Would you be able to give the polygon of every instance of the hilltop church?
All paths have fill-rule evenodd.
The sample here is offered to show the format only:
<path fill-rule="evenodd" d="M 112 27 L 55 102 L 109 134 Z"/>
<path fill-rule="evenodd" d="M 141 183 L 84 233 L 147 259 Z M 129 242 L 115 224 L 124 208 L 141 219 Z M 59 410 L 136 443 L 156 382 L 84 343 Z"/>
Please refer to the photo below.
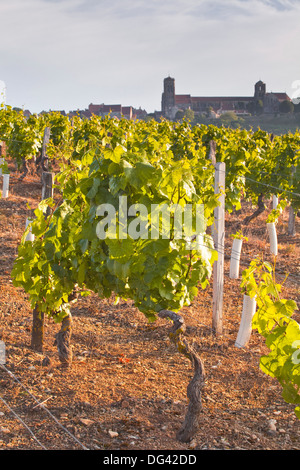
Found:
<path fill-rule="evenodd" d="M 262 107 L 261 111 L 264 113 L 273 114 L 279 112 L 279 107 L 281 102 L 286 100 L 291 101 L 288 95 L 284 92 L 266 92 L 266 84 L 259 80 L 254 87 L 254 96 L 216 97 L 194 97 L 188 94 L 180 95 L 175 94 L 175 79 L 170 77 L 164 79 L 161 107 L 161 112 L 163 116 L 169 119 L 174 119 L 178 110 L 183 110 L 190 109 L 197 113 L 213 113 L 217 116 L 229 111 L 233 111 L 238 115 L 244 115 L 255 112 L 258 102 Z"/>

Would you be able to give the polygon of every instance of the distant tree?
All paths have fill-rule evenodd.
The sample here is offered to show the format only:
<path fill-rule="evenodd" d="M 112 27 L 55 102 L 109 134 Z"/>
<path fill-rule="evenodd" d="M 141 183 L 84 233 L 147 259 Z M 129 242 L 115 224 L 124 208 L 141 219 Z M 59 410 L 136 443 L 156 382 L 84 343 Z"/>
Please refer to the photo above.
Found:
<path fill-rule="evenodd" d="M 299 103 L 293 103 L 294 105 L 294 113 L 300 113 L 300 100 L 299 98 Z"/>
<path fill-rule="evenodd" d="M 189 108 L 184 111 L 184 118 L 188 120 L 193 121 L 195 117 L 194 111 L 191 109 Z"/>
<path fill-rule="evenodd" d="M 254 101 L 251 101 L 247 103 L 246 107 L 247 111 L 251 114 L 254 114 L 255 112 L 255 105 Z"/>
<path fill-rule="evenodd" d="M 249 113 L 253 115 L 255 114 L 257 115 L 261 115 L 263 112 L 264 105 L 262 100 L 259 100 L 255 101 L 251 101 L 247 103 L 246 108 Z"/>
<path fill-rule="evenodd" d="M 241 126 L 243 126 L 245 123 L 245 119 L 241 117 L 238 117 L 237 121 L 235 123 L 236 127 Z"/>
<path fill-rule="evenodd" d="M 195 114 L 195 115 L 194 123 L 197 124 L 203 124 L 208 125 L 209 121 L 209 120 L 206 115 L 207 114 L 201 113 L 203 114 Z"/>
<path fill-rule="evenodd" d="M 233 111 L 229 111 L 224 113 L 220 116 L 220 120 L 223 125 L 228 126 L 233 125 L 231 124 L 235 122 L 239 119 Z"/>
<path fill-rule="evenodd" d="M 264 109 L 263 102 L 262 100 L 258 100 L 255 104 L 255 112 L 257 115 L 261 115 L 263 112 L 263 107 Z"/>
<path fill-rule="evenodd" d="M 176 112 L 175 119 L 177 121 L 178 121 L 184 118 L 184 112 L 183 110 L 179 110 Z"/>
<path fill-rule="evenodd" d="M 293 113 L 294 111 L 294 105 L 291 101 L 287 100 L 285 100 L 281 102 L 279 106 L 279 111 L 282 113 Z"/>
<path fill-rule="evenodd" d="M 211 106 L 210 105 L 207 109 L 206 113 L 208 118 L 210 118 L 213 111 L 213 107 Z"/>
<path fill-rule="evenodd" d="M 152 120 L 155 119 L 155 114 L 153 113 L 149 113 L 144 117 L 143 121 L 144 120 L 147 122 Z"/>

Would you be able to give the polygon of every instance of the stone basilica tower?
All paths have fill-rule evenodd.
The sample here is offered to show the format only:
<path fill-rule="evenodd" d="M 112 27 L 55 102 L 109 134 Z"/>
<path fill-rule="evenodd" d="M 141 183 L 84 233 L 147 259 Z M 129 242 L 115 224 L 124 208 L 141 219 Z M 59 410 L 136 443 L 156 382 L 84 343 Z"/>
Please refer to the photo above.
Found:
<path fill-rule="evenodd" d="M 254 96 L 255 100 L 261 100 L 263 101 L 266 94 L 266 84 L 260 80 L 259 81 L 255 83 L 255 91 Z"/>
<path fill-rule="evenodd" d="M 173 113 L 173 109 L 175 105 L 175 79 L 170 77 L 168 77 L 164 79 L 164 87 L 162 95 L 162 104 L 161 102 L 162 115 L 168 118 L 172 118 Z"/>

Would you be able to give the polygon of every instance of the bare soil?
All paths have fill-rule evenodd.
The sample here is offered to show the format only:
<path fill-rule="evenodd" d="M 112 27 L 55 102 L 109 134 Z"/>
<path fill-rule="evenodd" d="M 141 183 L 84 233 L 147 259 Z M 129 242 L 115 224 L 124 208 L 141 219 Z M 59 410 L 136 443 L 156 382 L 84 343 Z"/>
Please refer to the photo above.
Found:
<path fill-rule="evenodd" d="M 212 283 L 205 291 L 201 290 L 194 304 L 181 310 L 187 326 L 186 339 L 195 342 L 204 362 L 207 377 L 203 393 L 203 410 L 200 429 L 191 442 L 182 444 L 175 437 L 183 422 L 188 404 L 186 396 L 187 386 L 193 374 L 190 362 L 177 351 L 168 336 L 170 325 L 160 319 L 151 325 L 130 301 L 114 305 L 114 299 L 102 300 L 95 295 L 82 299 L 72 308 L 73 322 L 73 367 L 67 370 L 61 367 L 54 339 L 60 327 L 50 318 L 46 319 L 44 352 L 39 354 L 30 348 L 32 315 L 28 297 L 22 289 L 13 287 L 10 274 L 27 217 L 31 212 L 27 204 L 35 208 L 41 198 L 41 185 L 38 176 L 30 174 L 21 182 L 17 181 L 18 173 L 11 176 L 10 196 L 0 201 L 0 338 L 6 345 L 6 370 L 0 367 L 0 396 L 6 402 L 0 401 L 0 449 L 25 450 L 41 449 L 41 445 L 50 450 L 78 449 L 119 450 L 171 450 L 175 451 L 212 449 L 245 450 L 300 450 L 300 424 L 295 415 L 293 405 L 285 403 L 281 396 L 281 388 L 276 380 L 263 374 L 259 367 L 260 356 L 268 351 L 262 338 L 254 330 L 248 345 L 237 349 L 235 342 L 239 328 L 242 309 L 242 297 L 239 280 L 229 279 L 229 260 L 232 242 L 230 235 L 235 231 L 236 223 L 254 211 L 249 203 L 244 203 L 241 213 L 226 214 L 226 245 L 223 319 L 225 328 L 222 335 L 216 337 L 212 331 Z M 299 302 L 300 260 L 300 225 L 297 217 L 297 235 L 291 238 L 286 235 L 288 214 L 284 213 L 278 225 L 279 254 L 276 263 L 278 281 L 283 281 L 286 272 L 291 273 L 284 285 L 283 296 Z M 259 253 L 271 261 L 264 213 L 243 231 L 249 240 L 243 243 L 241 270 Z M 14 414 L 12 410 L 24 421 L 38 439 L 39 444 Z M 52 417 L 35 401 L 32 395 L 50 411 Z M 300 314 L 295 314 L 295 319 L 300 322 Z"/>

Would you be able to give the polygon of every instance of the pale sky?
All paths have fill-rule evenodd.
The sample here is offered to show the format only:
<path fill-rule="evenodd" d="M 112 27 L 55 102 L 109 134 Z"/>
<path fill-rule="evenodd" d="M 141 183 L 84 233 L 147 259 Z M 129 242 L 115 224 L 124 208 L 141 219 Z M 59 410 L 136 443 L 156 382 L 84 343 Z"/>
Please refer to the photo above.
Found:
<path fill-rule="evenodd" d="M 163 87 L 163 79 L 169 75 L 175 78 L 177 94 L 189 94 L 193 96 L 232 95 L 252 96 L 255 82 L 261 79 L 266 83 L 267 91 L 294 93 L 293 83 L 300 80 L 300 0 L 0 0 L 0 86 L 5 83 L 7 104 L 22 107 L 33 112 L 62 109 L 66 111 L 87 108 L 90 103 L 120 104 L 143 108 L 150 112 L 161 109 L 161 95 Z"/>

